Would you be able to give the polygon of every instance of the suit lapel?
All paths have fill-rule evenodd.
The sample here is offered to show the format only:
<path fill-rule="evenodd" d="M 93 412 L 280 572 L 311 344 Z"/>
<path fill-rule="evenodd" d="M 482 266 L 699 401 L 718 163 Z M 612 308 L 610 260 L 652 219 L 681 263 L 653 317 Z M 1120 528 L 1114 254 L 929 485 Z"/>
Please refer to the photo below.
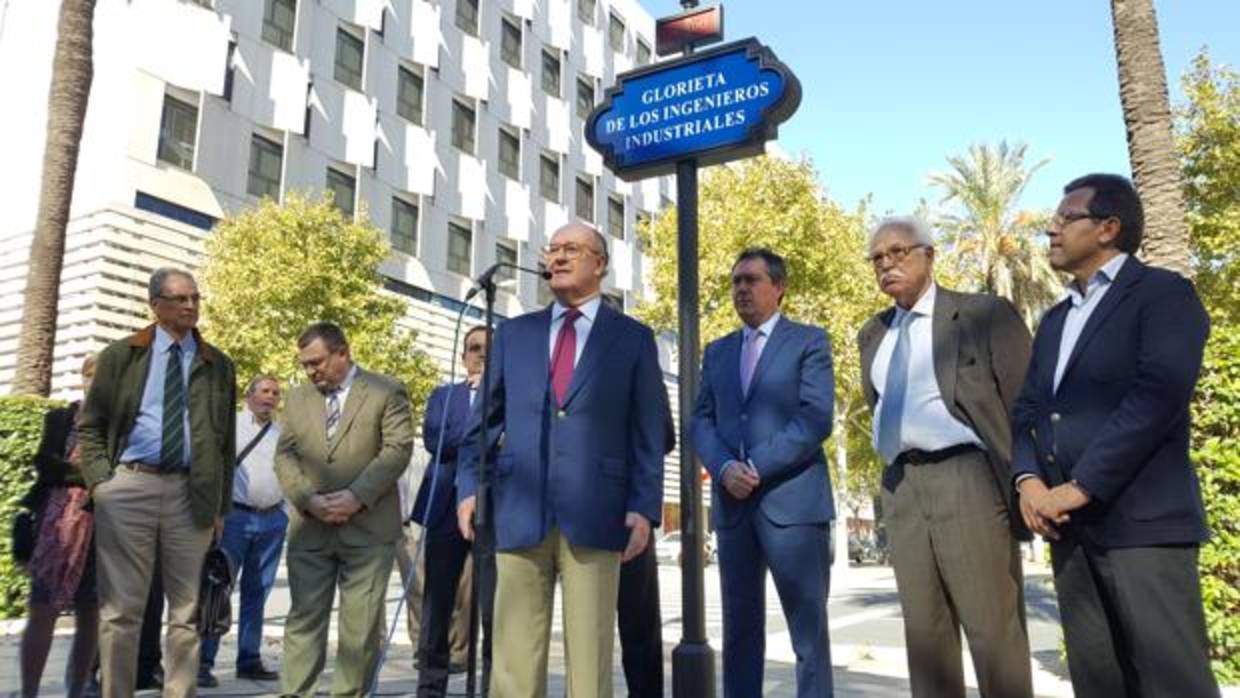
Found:
<path fill-rule="evenodd" d="M 1130 292 L 1133 285 L 1140 280 L 1144 272 L 1144 265 L 1131 256 L 1123 265 L 1119 274 L 1089 317 L 1078 338 L 1064 370 L 1063 378 L 1069 374 L 1085 348 L 1101 326 Z M 1062 324 L 1059 333 L 1062 337 Z"/>
<path fill-rule="evenodd" d="M 861 359 L 863 384 L 868 403 L 872 407 L 877 403 L 878 395 L 877 387 L 872 384 L 871 375 L 874 360 L 883 338 L 890 327 L 895 315 L 895 310 L 893 306 L 879 314 L 867 325 L 860 339 Z"/>
<path fill-rule="evenodd" d="M 791 328 L 787 319 L 780 317 L 775 326 L 763 349 L 750 381 L 749 390 L 745 395 L 743 402 L 748 402 L 749 398 L 756 392 L 755 390 L 768 366 L 776 359 L 774 358 L 788 338 L 791 332 Z M 735 365 L 738 383 L 739 381 L 739 360 Z"/>
<path fill-rule="evenodd" d="M 937 287 L 932 320 L 932 340 L 934 369 L 941 396 L 944 404 L 950 412 L 955 404 L 956 370 L 959 348 L 958 306 L 955 295 L 949 290 Z"/>
<path fill-rule="evenodd" d="M 744 399 L 740 382 L 740 358 L 743 341 L 743 333 L 740 329 L 725 337 L 721 346 L 721 362 L 722 374 L 721 393 L 739 405 Z"/>
<path fill-rule="evenodd" d="M 563 403 L 566 407 L 602 362 L 603 358 L 612 344 L 620 324 L 615 312 L 605 303 L 600 303 L 580 359 L 574 369 L 572 379 Z"/>
<path fill-rule="evenodd" d="M 330 456 L 343 440 L 356 416 L 369 395 L 369 382 L 367 374 L 359 368 L 355 375 L 343 408 L 340 424 L 333 438 L 328 444 L 328 455 Z"/>
<path fill-rule="evenodd" d="M 311 421 L 310 431 L 324 444 L 325 448 L 329 446 L 326 434 L 326 400 L 324 395 L 317 390 L 312 383 L 307 385 L 305 392 L 309 401 L 308 417 Z"/>

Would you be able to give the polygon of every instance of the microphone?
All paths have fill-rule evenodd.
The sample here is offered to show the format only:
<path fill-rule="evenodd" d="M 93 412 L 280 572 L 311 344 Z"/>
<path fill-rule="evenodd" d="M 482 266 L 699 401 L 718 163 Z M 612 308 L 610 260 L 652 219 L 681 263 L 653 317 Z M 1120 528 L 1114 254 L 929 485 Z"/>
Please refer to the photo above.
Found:
<path fill-rule="evenodd" d="M 467 303 L 481 291 L 495 285 L 494 276 L 502 269 L 507 268 L 536 275 L 547 281 L 552 277 L 550 271 L 529 268 L 506 262 L 496 262 L 486 269 L 475 281 L 475 286 L 469 291 L 464 300 Z"/>

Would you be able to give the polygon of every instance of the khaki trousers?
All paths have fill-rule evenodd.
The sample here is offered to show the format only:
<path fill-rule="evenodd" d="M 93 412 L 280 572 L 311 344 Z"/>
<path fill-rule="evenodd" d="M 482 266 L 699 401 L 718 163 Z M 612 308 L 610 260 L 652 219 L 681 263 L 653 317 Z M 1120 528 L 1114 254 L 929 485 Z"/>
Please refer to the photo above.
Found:
<path fill-rule="evenodd" d="M 281 673 L 282 694 L 312 697 L 325 664 L 331 611 L 338 586 L 339 596 L 337 651 L 332 667 L 331 696 L 359 697 L 367 695 L 368 683 L 377 665 L 384 633 L 385 594 L 394 558 L 394 543 L 383 543 L 358 547 L 342 545 L 337 541 L 324 550 L 288 549 L 286 560 L 291 604 L 285 626 L 283 667 Z"/>
<path fill-rule="evenodd" d="M 561 581 L 568 698 L 599 698 L 613 695 L 613 655 L 621 553 L 573 545 L 554 527 L 538 546 L 497 553 L 498 582 L 495 602 L 493 667 L 489 694 L 495 698 L 545 698 L 547 694 L 547 666 L 556 579 Z"/>
<path fill-rule="evenodd" d="M 417 568 L 413 570 L 413 563 L 425 530 L 421 525 L 409 523 L 404 526 L 404 540 L 397 545 L 396 558 L 403 586 L 408 586 L 409 592 L 406 598 L 408 635 L 416 651 L 419 641 L 421 626 L 421 614 L 424 596 L 426 560 L 422 559 Z M 472 554 L 465 560 L 456 594 L 449 633 L 450 662 L 454 665 L 464 665 L 467 660 L 469 633 L 469 608 L 472 596 Z M 414 583 L 409 586 L 409 576 L 414 573 Z"/>
<path fill-rule="evenodd" d="M 112 478 L 98 485 L 93 495 L 100 615 L 100 659 L 103 698 L 130 698 L 135 689 L 139 637 L 157 553 L 168 607 L 163 695 L 167 698 L 195 697 L 199 654 L 199 638 L 194 621 L 203 562 L 214 532 L 211 527 L 196 528 L 191 517 L 187 475 L 160 475 L 137 472 L 118 467 Z"/>

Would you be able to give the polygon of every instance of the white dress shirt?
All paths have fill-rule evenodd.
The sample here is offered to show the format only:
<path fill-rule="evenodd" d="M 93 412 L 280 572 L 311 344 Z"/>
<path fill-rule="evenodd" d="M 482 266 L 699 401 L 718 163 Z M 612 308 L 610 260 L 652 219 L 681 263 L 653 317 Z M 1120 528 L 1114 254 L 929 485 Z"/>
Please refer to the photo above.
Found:
<path fill-rule="evenodd" d="M 339 404 L 342 417 L 350 390 L 358 371 L 357 365 L 353 364 L 338 389 L 323 395 L 325 402 L 325 407 L 330 396 L 334 391 L 338 396 Z"/>
<path fill-rule="evenodd" d="M 278 424 L 273 423 L 266 433 L 237 467 L 234 475 L 233 500 L 255 508 L 265 509 L 278 505 L 283 499 L 283 494 L 274 471 L 274 458 L 280 433 Z M 247 405 L 238 415 L 236 426 L 236 446 L 238 455 L 263 428 Z"/>
<path fill-rule="evenodd" d="M 896 305 L 896 314 L 875 355 L 869 378 L 880 397 L 874 409 L 873 444 L 877 451 L 882 405 L 882 392 L 885 388 L 888 370 L 898 337 L 900 323 L 907 314 L 912 314 L 908 321 L 910 347 L 908 380 L 901 423 L 901 437 L 900 452 L 915 449 L 932 451 L 969 443 L 985 448 L 984 444 L 972 429 L 951 415 L 942 398 L 934 368 L 933 341 L 933 315 L 938 286 L 933 283 L 909 311 Z"/>
<path fill-rule="evenodd" d="M 1071 304 L 1065 317 L 1054 376 L 1054 390 L 1057 391 L 1068 362 L 1083 329 L 1088 320 L 1105 295 L 1127 259 L 1129 255 L 1121 253 L 1115 256 L 1100 268 L 1090 279 L 1083 295 L 1074 281 L 1068 284 L 1067 291 Z"/>
<path fill-rule="evenodd" d="M 581 314 L 576 318 L 574 325 L 576 332 L 576 349 L 574 359 L 574 368 L 579 362 L 601 304 L 602 296 L 597 295 L 577 307 Z M 551 310 L 551 318 L 548 349 L 548 361 L 554 354 L 555 346 L 560 328 L 563 323 L 563 315 L 569 308 L 556 301 Z"/>

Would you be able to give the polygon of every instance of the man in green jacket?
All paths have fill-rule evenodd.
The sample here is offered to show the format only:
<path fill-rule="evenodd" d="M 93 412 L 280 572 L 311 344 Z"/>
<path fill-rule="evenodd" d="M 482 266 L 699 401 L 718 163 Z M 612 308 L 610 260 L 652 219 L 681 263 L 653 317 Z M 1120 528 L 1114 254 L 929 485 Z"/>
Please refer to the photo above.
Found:
<path fill-rule="evenodd" d="M 235 450 L 236 373 L 229 357 L 205 342 L 196 329 L 201 301 L 194 278 L 185 271 L 163 268 L 151 275 L 148 292 L 156 323 L 107 347 L 99 356 L 95 380 L 84 403 L 80 427 L 82 471 L 93 500 L 100 611 L 100 660 L 104 698 L 132 697 L 135 687 L 138 639 L 157 552 L 169 610 L 166 638 L 165 697 L 194 696 L 200 642 L 194 621 L 202 564 L 210 543 L 230 507 Z"/>

